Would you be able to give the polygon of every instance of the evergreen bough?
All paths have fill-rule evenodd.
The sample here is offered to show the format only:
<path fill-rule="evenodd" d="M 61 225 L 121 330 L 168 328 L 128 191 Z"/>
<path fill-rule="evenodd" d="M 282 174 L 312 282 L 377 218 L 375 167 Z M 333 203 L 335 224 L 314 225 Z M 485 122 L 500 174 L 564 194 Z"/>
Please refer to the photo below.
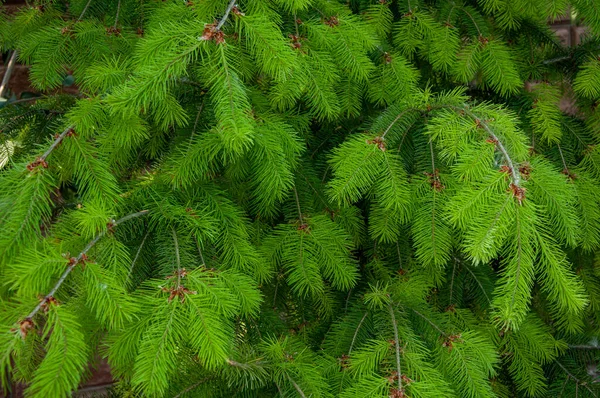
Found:
<path fill-rule="evenodd" d="M 0 45 L 30 67 L 31 85 L 45 95 L 8 102 L 0 111 L 0 376 L 5 392 L 16 382 L 27 384 L 27 397 L 66 397 L 86 380 L 99 357 L 107 358 L 116 381 L 115 396 L 176 397 L 595 397 L 599 395 L 600 269 L 596 256 L 600 247 L 600 12 L 597 0 L 195 0 L 35 0 L 11 16 L 0 12 Z M 563 48 L 545 24 L 567 10 L 583 22 L 590 33 L 578 47 Z M 564 113 L 558 104 L 565 95 L 575 101 L 576 113 Z M 80 94 L 68 95 L 59 88 L 73 78 Z"/>

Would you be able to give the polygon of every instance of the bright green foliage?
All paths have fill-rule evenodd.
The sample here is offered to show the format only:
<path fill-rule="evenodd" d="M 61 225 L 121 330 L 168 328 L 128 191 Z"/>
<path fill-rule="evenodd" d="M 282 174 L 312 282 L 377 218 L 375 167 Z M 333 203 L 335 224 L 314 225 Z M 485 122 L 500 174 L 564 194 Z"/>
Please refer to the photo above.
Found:
<path fill-rule="evenodd" d="M 0 377 L 3 393 L 22 382 L 28 398 L 67 397 L 86 381 L 99 356 L 109 363 L 115 380 L 115 397 L 361 397 L 368 398 L 591 397 L 599 396 L 600 248 L 600 11 L 597 0 L 188 0 L 35 1 L 11 15 L 0 10 L 0 45 L 4 51 L 18 50 L 18 61 L 29 65 L 31 85 L 44 94 L 0 103 L 0 191 Z M 576 48 L 563 48 L 545 24 L 569 10 L 591 33 Z M 576 105 L 576 112 L 564 113 L 565 97 Z M 74 81 L 79 92 L 61 89 Z"/>

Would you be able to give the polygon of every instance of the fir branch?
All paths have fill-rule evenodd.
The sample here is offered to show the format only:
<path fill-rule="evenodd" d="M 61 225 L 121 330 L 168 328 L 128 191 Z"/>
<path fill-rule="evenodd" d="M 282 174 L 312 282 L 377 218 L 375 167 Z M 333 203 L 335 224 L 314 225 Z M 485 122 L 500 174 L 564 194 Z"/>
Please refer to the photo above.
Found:
<path fill-rule="evenodd" d="M 142 211 L 130 214 L 120 219 L 110 223 L 108 228 L 97 234 L 95 238 L 91 241 L 88 244 L 79 254 L 74 261 L 70 262 L 68 266 L 52 289 L 27 316 L 24 320 L 31 322 L 31 320 L 39 311 L 55 294 L 71 272 L 83 259 L 87 257 L 87 252 L 98 243 L 98 241 L 114 228 L 123 223 L 132 219 L 148 214 L 147 209 Z"/>

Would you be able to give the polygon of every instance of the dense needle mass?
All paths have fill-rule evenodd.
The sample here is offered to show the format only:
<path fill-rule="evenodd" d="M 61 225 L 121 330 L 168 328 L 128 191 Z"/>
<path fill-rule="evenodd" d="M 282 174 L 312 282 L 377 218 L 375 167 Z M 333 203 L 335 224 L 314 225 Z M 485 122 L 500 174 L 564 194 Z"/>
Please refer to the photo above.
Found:
<path fill-rule="evenodd" d="M 23 382 L 28 398 L 69 397 L 89 376 L 88 365 L 103 356 L 111 366 L 116 397 L 379 397 L 383 398 L 590 397 L 599 396 L 600 270 L 596 256 L 600 248 L 600 17 L 596 0 L 194 0 L 32 1 L 14 14 L 0 13 L 0 45 L 28 66 L 32 88 L 44 95 L 9 99 L 0 110 L 0 373 L 2 388 Z M 588 28 L 588 35 L 580 45 L 565 49 L 545 23 L 569 10 Z M 567 113 L 558 105 L 567 97 L 576 111 Z M 75 82 L 78 95 L 60 89 Z"/>

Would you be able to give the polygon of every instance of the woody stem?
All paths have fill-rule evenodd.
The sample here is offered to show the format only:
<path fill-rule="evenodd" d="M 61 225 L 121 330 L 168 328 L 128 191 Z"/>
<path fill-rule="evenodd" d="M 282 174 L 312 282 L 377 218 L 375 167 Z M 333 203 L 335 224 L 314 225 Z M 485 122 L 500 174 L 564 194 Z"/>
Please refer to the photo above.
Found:
<path fill-rule="evenodd" d="M 8 62 L 6 70 L 1 83 L 0 86 L 0 97 L 2 97 L 4 90 L 7 86 L 9 82 L 11 76 L 16 63 L 16 59 L 18 54 L 17 50 L 14 50 L 11 55 Z"/>
<path fill-rule="evenodd" d="M 37 314 L 42 307 L 57 291 L 64 282 L 73 269 L 79 264 L 90 249 L 97 244 L 100 239 L 105 236 L 109 229 L 107 228 L 96 235 L 94 239 L 88 243 L 86 247 L 82 250 L 72 263 L 68 266 L 52 289 L 27 316 L 26 319 L 30 319 Z M 113 228 L 129 220 L 148 214 L 147 209 L 139 212 L 130 214 L 116 221 L 112 225 Z"/>
<path fill-rule="evenodd" d="M 172 227 L 172 233 L 174 242 L 176 258 L 177 268 L 177 286 L 178 290 L 181 285 L 181 265 L 179 247 L 177 235 L 174 227 Z"/>
<path fill-rule="evenodd" d="M 498 148 L 502 154 L 510 169 L 512 178 L 514 184 L 518 187 L 520 186 L 520 174 L 511 158 L 506 149 L 502 143 L 493 131 L 487 122 L 486 122 L 480 118 L 475 114 L 469 110 L 466 105 L 463 107 L 449 106 L 453 109 L 461 111 L 479 124 L 489 135 L 495 142 Z"/>
<path fill-rule="evenodd" d="M 229 15 L 235 4 L 235 1 L 237 0 L 231 0 L 228 6 L 224 15 L 220 21 L 219 22 L 215 29 L 217 31 L 219 31 L 226 21 Z"/>
<path fill-rule="evenodd" d="M 47 160 L 46 159 L 53 151 L 62 141 L 68 133 L 72 130 L 73 126 L 69 126 L 59 135 L 48 149 L 40 158 L 43 161 Z"/>
<path fill-rule="evenodd" d="M 389 310 L 394 331 L 394 339 L 396 359 L 396 363 L 398 375 L 398 388 L 401 392 L 402 388 L 402 375 L 401 370 L 400 353 L 399 338 L 398 329 L 395 316 L 394 310 L 391 304 L 388 305 Z"/>

